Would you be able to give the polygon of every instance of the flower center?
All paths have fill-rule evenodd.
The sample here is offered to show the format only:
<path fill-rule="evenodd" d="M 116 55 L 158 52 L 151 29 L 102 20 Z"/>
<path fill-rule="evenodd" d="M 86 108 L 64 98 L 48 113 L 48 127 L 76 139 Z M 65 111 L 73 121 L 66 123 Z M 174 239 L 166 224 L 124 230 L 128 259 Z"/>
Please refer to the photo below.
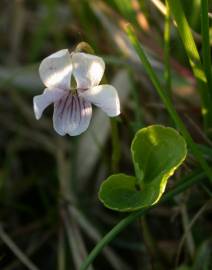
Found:
<path fill-rule="evenodd" d="M 78 95 L 77 94 L 77 88 L 70 88 L 71 94 L 74 96 Z"/>
<path fill-rule="evenodd" d="M 77 95 L 77 83 L 73 75 L 71 76 L 70 87 L 70 92 L 71 90 L 72 95 Z"/>

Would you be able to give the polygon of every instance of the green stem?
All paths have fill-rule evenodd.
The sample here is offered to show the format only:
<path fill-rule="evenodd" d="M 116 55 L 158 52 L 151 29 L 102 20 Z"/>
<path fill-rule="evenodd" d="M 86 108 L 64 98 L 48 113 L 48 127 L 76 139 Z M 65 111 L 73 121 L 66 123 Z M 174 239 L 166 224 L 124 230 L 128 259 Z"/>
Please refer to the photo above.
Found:
<path fill-rule="evenodd" d="M 88 256 L 80 268 L 80 270 L 86 270 L 91 263 L 92 263 L 95 258 L 102 250 L 105 246 L 109 243 L 126 227 L 140 216 L 147 212 L 147 209 L 143 209 L 138 212 L 134 212 L 125 218 L 120 221 L 108 234 L 104 236 L 102 240 L 97 244 Z"/>
<path fill-rule="evenodd" d="M 167 91 L 169 96 L 171 97 L 171 76 L 170 57 L 170 39 L 171 21 L 171 14 L 169 4 L 167 0 L 166 1 L 166 14 L 165 18 L 164 37 L 164 77 L 166 85 L 166 87 L 165 87 Z"/>
<path fill-rule="evenodd" d="M 134 30 L 131 25 L 127 25 L 126 30 L 127 33 L 129 38 L 139 57 L 145 68 L 147 73 L 156 89 L 156 90 L 167 109 L 170 115 L 181 132 L 186 140 L 193 154 L 199 162 L 201 166 L 212 183 L 212 171 L 211 169 L 204 158 L 201 152 L 193 141 L 193 140 L 186 127 L 179 116 L 172 103 L 170 99 L 167 95 L 162 86 L 150 63 L 145 54 L 142 47 L 139 42 L 135 34 L 134 35 Z"/>
<path fill-rule="evenodd" d="M 112 169 L 113 172 L 117 172 L 118 171 L 118 167 L 120 159 L 120 153 L 121 155 L 120 148 L 120 141 L 118 131 L 117 119 L 115 118 L 111 118 L 110 120 L 111 124 L 112 136 Z"/>
<path fill-rule="evenodd" d="M 211 62 L 210 44 L 209 37 L 209 29 L 208 10 L 208 0 L 201 0 L 201 23 L 202 41 L 203 60 L 203 65 L 207 79 L 208 84 L 208 88 L 211 93 L 211 97 L 212 95 L 212 81 Z"/>
<path fill-rule="evenodd" d="M 118 166 L 120 158 L 120 144 L 118 132 L 117 119 L 115 118 L 111 118 L 111 122 L 112 140 L 112 162 L 111 160 L 112 170 L 113 172 L 117 172 L 118 170 Z M 93 48 L 86 42 L 80 42 L 77 46 L 75 50 L 75 52 L 82 52 L 82 51 L 87 53 L 94 54 L 95 53 Z M 104 74 L 102 81 L 102 82 L 107 83 L 107 79 L 105 75 Z"/>
<path fill-rule="evenodd" d="M 151 209 L 157 206 L 153 205 L 148 208 L 145 208 L 134 212 L 130 214 L 119 222 L 116 226 L 112 228 L 112 230 L 107 233 L 103 238 L 94 248 L 90 253 L 83 263 L 80 268 L 80 270 L 86 270 L 96 257 L 102 250 L 105 246 L 111 242 L 120 232 L 139 217 L 143 216 L 146 213 Z M 182 192 L 194 184 L 203 179 L 204 173 L 201 172 L 191 177 L 184 179 L 171 191 L 167 193 L 162 197 L 161 202 L 167 201 L 171 199 L 175 196 Z"/>
<path fill-rule="evenodd" d="M 133 109 L 135 116 L 135 120 L 132 124 L 133 131 L 134 133 L 138 131 L 140 128 L 144 127 L 143 109 L 141 106 L 140 101 L 140 94 L 137 86 L 136 83 L 133 78 L 134 75 L 132 71 L 130 69 L 128 70 L 129 74 L 132 84 L 132 95 L 134 106 L 134 111 Z"/>
<path fill-rule="evenodd" d="M 120 158 L 120 144 L 118 132 L 117 119 L 115 118 L 111 118 L 111 122 L 112 140 L 112 158 L 111 165 L 113 173 L 118 171 L 118 166 Z M 95 52 L 93 48 L 86 42 L 80 42 L 77 46 L 75 50 L 75 52 L 85 52 L 90 54 L 94 54 Z M 107 79 L 105 75 L 104 75 L 102 79 L 102 82 L 106 84 L 107 83 Z"/>

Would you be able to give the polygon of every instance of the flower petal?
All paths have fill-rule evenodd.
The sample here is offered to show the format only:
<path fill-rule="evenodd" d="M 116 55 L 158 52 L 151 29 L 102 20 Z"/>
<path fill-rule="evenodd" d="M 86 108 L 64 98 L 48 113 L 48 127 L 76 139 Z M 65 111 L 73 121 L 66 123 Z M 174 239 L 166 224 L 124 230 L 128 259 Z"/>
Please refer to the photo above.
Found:
<path fill-rule="evenodd" d="M 116 89 L 111 85 L 100 85 L 89 89 L 85 91 L 80 91 L 80 96 L 84 97 L 86 100 L 94 104 L 102 109 L 108 116 L 112 117 L 116 116 L 120 114 L 120 104 L 118 95 Z"/>
<path fill-rule="evenodd" d="M 71 136 L 75 136 L 80 134 L 86 130 L 88 128 L 90 121 L 92 113 L 92 109 L 91 104 L 80 97 L 76 95 L 72 95 L 71 93 L 67 93 L 62 99 L 55 103 L 54 110 L 53 118 L 53 122 L 54 128 L 58 134 L 62 135 L 68 134 Z"/>
<path fill-rule="evenodd" d="M 46 87 L 54 87 L 67 90 L 68 89 L 70 89 L 70 83 L 72 71 L 72 67 L 70 54 L 68 50 L 69 49 L 63 49 L 51 55 L 43 60 L 40 65 L 39 70 L 40 76 L 43 82 Z"/>
<path fill-rule="evenodd" d="M 56 89 L 45 89 L 43 93 L 43 94 L 35 96 L 33 99 L 33 105 L 35 116 L 37 120 L 41 118 L 43 112 L 46 108 L 48 106 L 52 103 L 58 100 L 66 93 L 64 90 L 58 89 L 54 88 Z"/>
<path fill-rule="evenodd" d="M 99 57 L 94 55 L 83 53 L 72 53 L 71 55 L 73 66 L 73 73 L 77 83 L 77 88 L 86 89 L 91 88 L 89 87 L 97 86 L 100 82 L 104 73 L 105 68 L 105 64 L 102 58 Z"/>

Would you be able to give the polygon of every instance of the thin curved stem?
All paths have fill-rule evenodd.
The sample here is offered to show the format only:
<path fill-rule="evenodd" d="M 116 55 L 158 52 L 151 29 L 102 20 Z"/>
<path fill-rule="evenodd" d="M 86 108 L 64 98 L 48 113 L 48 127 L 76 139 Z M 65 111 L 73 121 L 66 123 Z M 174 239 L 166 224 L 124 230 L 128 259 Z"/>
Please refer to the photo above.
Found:
<path fill-rule="evenodd" d="M 106 234 L 103 238 L 94 248 L 90 253 L 80 268 L 80 270 L 86 270 L 96 257 L 108 243 L 109 243 L 125 228 L 139 217 L 143 215 L 155 206 L 151 206 L 151 207 L 139 210 L 130 214 L 125 218 L 120 221 L 110 232 Z M 185 181 L 185 179 L 180 182 L 173 190 L 164 195 L 162 199 L 161 200 L 162 202 L 171 199 L 178 194 L 182 192 L 195 183 L 203 179 L 204 173 L 203 174 L 202 172 L 197 174 L 192 177 L 188 177 Z"/>
<path fill-rule="evenodd" d="M 115 238 L 122 230 L 139 217 L 146 213 L 149 208 L 147 209 L 143 209 L 137 212 L 134 212 L 125 218 L 120 221 L 109 233 L 105 235 L 101 241 L 97 244 L 88 256 L 82 265 L 80 269 L 81 270 L 86 270 L 88 267 L 93 261 L 97 255 L 101 252 L 103 248 Z"/>
<path fill-rule="evenodd" d="M 118 130 L 118 126 L 117 119 L 115 118 L 111 118 L 110 120 L 111 124 L 112 140 L 112 170 L 114 173 L 118 171 L 120 158 L 121 155 L 120 142 Z"/>

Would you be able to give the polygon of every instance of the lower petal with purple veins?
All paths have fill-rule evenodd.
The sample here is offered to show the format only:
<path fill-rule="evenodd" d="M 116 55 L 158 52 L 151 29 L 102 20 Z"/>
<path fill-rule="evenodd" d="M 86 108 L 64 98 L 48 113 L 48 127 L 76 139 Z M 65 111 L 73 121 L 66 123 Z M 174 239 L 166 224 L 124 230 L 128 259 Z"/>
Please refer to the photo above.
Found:
<path fill-rule="evenodd" d="M 64 95 L 62 99 L 56 102 L 54 106 L 54 110 L 53 121 L 54 127 L 58 134 L 62 135 L 68 134 L 71 136 L 76 136 L 80 134 L 86 130 L 88 128 L 90 121 L 92 113 L 92 108 L 90 103 L 86 101 L 81 97 L 77 95 L 73 95 L 71 94 L 73 93 L 69 92 L 65 95 Z"/>

